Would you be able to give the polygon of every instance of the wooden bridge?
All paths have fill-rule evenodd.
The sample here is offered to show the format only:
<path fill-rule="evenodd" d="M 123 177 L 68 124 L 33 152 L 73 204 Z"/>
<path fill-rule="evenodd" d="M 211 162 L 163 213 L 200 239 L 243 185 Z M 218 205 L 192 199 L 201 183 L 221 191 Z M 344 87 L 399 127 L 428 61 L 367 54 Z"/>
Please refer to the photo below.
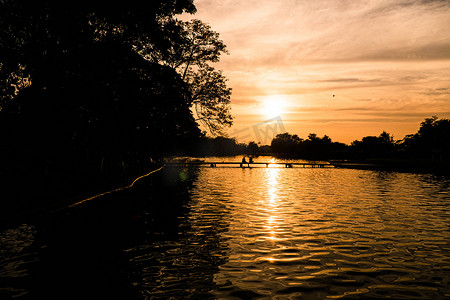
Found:
<path fill-rule="evenodd" d="M 165 165 L 170 166 L 187 167 L 192 166 L 215 167 L 220 166 L 229 167 L 233 167 L 235 166 L 243 168 L 248 168 L 260 166 L 268 168 L 271 165 L 283 166 L 287 168 L 299 167 L 308 168 L 306 167 L 313 168 L 330 168 L 335 167 L 328 163 L 305 163 L 283 162 L 254 162 L 250 163 L 234 162 L 210 162 L 196 161 L 182 162 L 174 161 L 172 162 L 166 162 Z"/>

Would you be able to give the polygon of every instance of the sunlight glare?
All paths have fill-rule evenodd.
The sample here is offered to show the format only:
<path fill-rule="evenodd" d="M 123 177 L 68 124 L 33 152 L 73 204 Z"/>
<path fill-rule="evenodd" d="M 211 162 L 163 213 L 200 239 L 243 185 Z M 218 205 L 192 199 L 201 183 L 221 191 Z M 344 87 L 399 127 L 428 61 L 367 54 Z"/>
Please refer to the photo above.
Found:
<path fill-rule="evenodd" d="M 277 169 L 269 169 L 268 172 L 269 178 L 268 183 L 268 187 L 269 203 L 271 204 L 275 203 L 278 197 L 277 193 L 278 191 L 278 174 L 279 170 Z"/>
<path fill-rule="evenodd" d="M 267 169 L 268 173 L 268 183 L 267 181 L 268 188 L 267 193 L 269 197 L 268 202 L 267 210 L 268 216 L 266 228 L 269 230 L 269 234 L 266 238 L 273 241 L 277 240 L 277 228 L 279 225 L 280 220 L 277 214 L 278 187 L 279 185 L 278 181 L 279 169 Z"/>
<path fill-rule="evenodd" d="M 282 96 L 278 95 L 273 95 L 265 97 L 261 102 L 262 102 L 261 112 L 265 117 L 270 118 L 274 117 L 279 116 L 284 113 L 284 100 Z"/>

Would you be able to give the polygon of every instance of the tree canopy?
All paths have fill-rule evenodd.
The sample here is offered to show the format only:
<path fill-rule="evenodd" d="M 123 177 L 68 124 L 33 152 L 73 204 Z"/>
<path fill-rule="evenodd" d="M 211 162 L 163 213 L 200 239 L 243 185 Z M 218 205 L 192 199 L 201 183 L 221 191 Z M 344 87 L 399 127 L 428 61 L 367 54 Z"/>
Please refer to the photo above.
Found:
<path fill-rule="evenodd" d="M 57 1 L 1 0 L 0 65 L 0 108 L 4 122 L 16 122 L 19 127 L 30 128 L 30 123 L 38 131 L 46 133 L 56 130 L 66 130 L 66 137 L 83 136 L 84 141 L 93 140 L 107 148 L 112 145 L 98 140 L 110 136 L 121 141 L 120 136 L 141 136 L 140 143 L 149 146 L 149 140 L 159 140 L 160 144 L 154 147 L 154 151 L 165 149 L 161 143 L 172 146 L 193 135 L 201 135 L 195 121 L 203 122 L 213 133 L 220 133 L 224 126 L 230 126 L 232 122 L 229 105 L 231 92 L 222 73 L 207 64 L 217 62 L 221 54 L 226 52 L 226 47 L 209 25 L 197 20 L 186 22 L 176 20 L 173 15 L 185 12 L 194 13 L 195 9 L 192 0 L 152 1 L 130 1 L 126 3 L 113 3 L 102 1 L 71 1 L 62 3 Z M 52 128 L 52 124 L 59 124 L 58 129 Z"/>
<path fill-rule="evenodd" d="M 187 147 L 203 136 L 196 121 L 207 119 L 212 129 L 218 131 L 223 126 L 231 124 L 229 109 L 230 89 L 226 87 L 224 76 L 206 63 L 215 62 L 226 49 L 216 33 L 200 21 L 186 22 L 177 21 L 175 15 L 183 12 L 194 13 L 195 7 L 192 0 L 171 0 L 112 2 L 102 1 L 0 0 L 0 105 L 0 160 L 3 171 L 22 176 L 24 182 L 37 178 L 36 189 L 46 190 L 44 182 L 63 182 L 68 173 L 87 182 L 102 178 L 107 181 L 121 177 L 126 169 L 144 167 L 151 157 L 155 158 Z M 194 116 L 193 105 L 201 106 L 202 115 Z"/>
<path fill-rule="evenodd" d="M 277 155 L 310 159 L 326 159 L 330 158 L 339 159 L 402 159 L 446 161 L 450 158 L 450 119 L 442 119 L 434 116 L 421 122 L 418 133 L 406 135 L 402 140 L 394 140 L 393 135 L 383 130 L 378 136 L 366 136 L 359 140 L 355 140 L 349 145 L 337 142 L 332 142 L 331 138 L 325 135 L 321 138 L 314 133 L 310 133 L 307 139 L 303 139 L 294 134 L 285 133 L 279 134 L 272 140 L 270 150 Z"/>
<path fill-rule="evenodd" d="M 194 19 L 190 21 L 185 21 L 173 20 L 164 24 L 165 38 L 162 42 L 166 46 L 159 49 L 155 49 L 154 45 L 147 43 L 140 45 L 138 51 L 145 57 L 151 60 L 168 66 L 176 70 L 182 77 L 189 87 L 190 97 L 196 120 L 203 124 L 213 135 L 222 135 L 224 128 L 232 125 L 232 117 L 230 111 L 230 106 L 231 88 L 227 87 L 225 77 L 221 71 L 217 71 L 211 64 L 219 61 L 221 55 L 228 53 L 225 45 L 219 37 L 218 33 L 212 30 L 210 26 L 199 20 Z"/>
<path fill-rule="evenodd" d="M 426 157 L 435 152 L 448 158 L 450 158 L 450 119 L 440 119 L 436 116 L 432 116 L 431 118 L 426 118 L 420 125 L 420 127 L 417 133 L 408 135 L 401 141 L 402 148 L 411 155 L 422 156 Z"/>

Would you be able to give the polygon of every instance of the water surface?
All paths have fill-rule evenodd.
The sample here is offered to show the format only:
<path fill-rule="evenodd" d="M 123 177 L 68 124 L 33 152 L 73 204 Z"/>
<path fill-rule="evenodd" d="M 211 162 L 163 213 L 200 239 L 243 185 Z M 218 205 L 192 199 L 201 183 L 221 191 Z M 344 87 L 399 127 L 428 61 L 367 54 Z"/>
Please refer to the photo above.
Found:
<path fill-rule="evenodd" d="M 282 168 L 174 168 L 166 170 L 163 176 L 170 187 L 151 197 L 141 196 L 153 189 L 142 189 L 139 194 L 145 205 L 134 206 L 132 224 L 121 235 L 117 234 L 118 243 L 114 243 L 115 255 L 107 255 L 112 247 L 96 247 L 95 251 L 79 250 L 84 254 L 81 261 L 102 261 L 104 265 L 82 264 L 81 270 L 69 263 L 79 276 L 94 272 L 100 276 L 105 276 L 104 268 L 115 274 L 110 281 L 128 287 L 122 293 L 145 298 L 223 298 L 246 299 L 256 298 L 301 299 L 351 298 L 442 299 L 450 297 L 450 180 L 446 177 L 437 177 L 433 175 L 344 169 Z M 39 229 L 28 224 L 2 234 L 3 241 L 0 280 L 7 283 L 4 294 L 19 296 L 33 295 L 36 291 L 29 270 L 39 274 L 47 264 L 56 264 L 55 260 L 46 256 L 35 246 L 56 249 L 45 241 L 37 243 Z M 71 278 L 70 271 L 59 268 L 62 283 Z M 107 283 L 98 284 L 103 288 L 114 289 L 119 285 Z M 132 193 L 123 196 L 129 204 L 136 195 Z M 54 278 L 54 274 L 47 274 L 47 278 Z M 181 184 L 183 189 L 173 189 Z M 11 280 L 15 276 L 19 283 Z"/>

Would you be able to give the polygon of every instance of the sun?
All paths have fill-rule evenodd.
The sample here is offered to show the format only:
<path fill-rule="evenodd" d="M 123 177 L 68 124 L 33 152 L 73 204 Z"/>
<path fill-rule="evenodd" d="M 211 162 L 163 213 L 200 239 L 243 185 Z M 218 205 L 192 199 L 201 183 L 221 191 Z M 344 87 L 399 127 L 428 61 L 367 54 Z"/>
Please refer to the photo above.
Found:
<path fill-rule="evenodd" d="M 279 116 L 284 113 L 284 106 L 285 106 L 283 97 L 279 95 L 271 95 L 266 97 L 261 100 L 261 114 L 268 118 Z"/>

